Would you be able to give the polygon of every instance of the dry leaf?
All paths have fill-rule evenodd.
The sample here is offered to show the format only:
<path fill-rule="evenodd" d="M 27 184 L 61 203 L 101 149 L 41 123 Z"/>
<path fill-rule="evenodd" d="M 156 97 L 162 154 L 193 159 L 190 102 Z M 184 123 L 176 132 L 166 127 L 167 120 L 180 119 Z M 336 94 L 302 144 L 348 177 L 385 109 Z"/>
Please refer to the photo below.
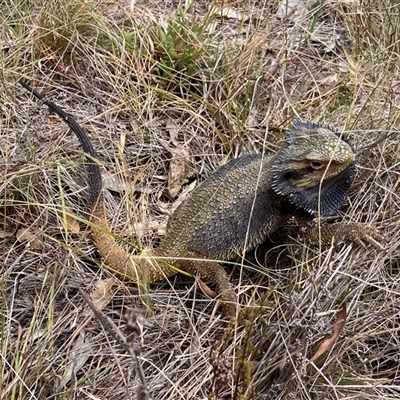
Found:
<path fill-rule="evenodd" d="M 250 14 L 238 11 L 237 11 L 230 7 L 222 7 L 218 5 L 212 4 L 210 7 L 210 11 L 212 15 L 217 14 L 215 15 L 229 19 L 235 19 L 241 21 L 248 21 L 250 18 Z"/>
<path fill-rule="evenodd" d="M 184 184 L 188 183 L 188 178 L 194 175 L 196 171 L 195 163 L 192 158 L 188 149 L 181 147 L 174 148 L 170 148 L 164 145 L 171 154 L 172 156 L 169 167 L 167 192 L 168 196 L 172 199 L 176 197 Z"/>
<path fill-rule="evenodd" d="M 43 249 L 43 244 L 41 240 L 33 233 L 31 232 L 29 228 L 22 228 L 17 231 L 16 236 L 18 242 L 23 243 L 25 242 L 32 250 L 34 250 L 38 251 Z"/>
<path fill-rule="evenodd" d="M 199 285 L 199 286 L 203 292 L 205 294 L 209 297 L 213 299 L 217 297 L 217 295 L 207 284 L 200 280 L 198 281 Z"/>
<path fill-rule="evenodd" d="M 167 119 L 163 119 L 163 123 L 165 123 L 165 130 L 168 131 L 171 140 L 174 145 L 179 146 L 177 142 L 178 135 L 181 129 L 180 124 L 173 119 L 169 118 L 165 118 Z"/>
<path fill-rule="evenodd" d="M 112 289 L 113 286 L 117 286 L 118 281 L 114 278 L 108 278 L 110 279 L 101 280 L 97 282 L 96 289 L 91 293 L 90 297 L 92 301 L 94 306 L 99 310 L 101 310 L 105 308 L 116 292 L 118 288 Z M 83 311 L 83 316 L 87 317 L 93 315 L 93 312 L 88 305 Z"/>
<path fill-rule="evenodd" d="M 89 343 L 84 341 L 84 335 L 85 334 L 81 333 L 73 345 L 69 355 L 69 358 L 63 377 L 60 381 L 58 387 L 63 387 L 68 384 L 73 376 L 76 376 L 76 374 L 85 364 L 91 354 L 91 347 Z"/>
<path fill-rule="evenodd" d="M 64 218 L 62 218 L 62 223 L 61 221 L 64 230 L 71 234 L 79 234 L 80 230 L 80 225 L 78 221 L 70 214 L 66 214 Z"/>
<path fill-rule="evenodd" d="M 14 234 L 13 232 L 9 232 L 2 230 L 0 230 L 0 239 L 2 239 L 13 236 Z"/>
<path fill-rule="evenodd" d="M 235 11 L 234 9 L 227 7 L 222 9 L 217 13 L 220 15 L 228 19 L 234 19 L 242 21 L 246 21 L 250 19 L 249 15 L 242 12 Z"/>
<path fill-rule="evenodd" d="M 190 195 L 191 192 L 196 188 L 197 184 L 197 180 L 194 180 L 189 184 L 182 188 L 182 189 L 175 201 L 171 204 L 170 202 L 166 203 L 159 202 L 158 206 L 160 210 L 166 214 L 171 215 L 172 215 L 182 202 L 186 200 Z M 164 231 L 161 235 L 165 235 Z"/>
<path fill-rule="evenodd" d="M 150 221 L 147 223 L 141 223 L 141 222 L 133 224 L 134 229 L 128 232 L 130 234 L 135 233 L 138 237 L 142 237 L 159 228 L 159 224 L 155 221 Z M 127 233 L 125 229 L 124 234 Z"/>
<path fill-rule="evenodd" d="M 61 217 L 61 225 L 60 229 L 61 229 L 67 233 L 72 234 L 79 234 L 80 230 L 80 225 L 78 221 L 75 217 L 72 212 L 73 206 L 68 202 L 66 202 L 63 210 L 59 213 Z"/>
<path fill-rule="evenodd" d="M 335 4 L 335 3 L 339 5 L 343 4 L 346 5 L 360 7 L 360 0 L 330 0 L 326 3 L 331 4 Z"/>
<path fill-rule="evenodd" d="M 111 190 L 117 193 L 122 193 L 126 191 L 126 185 L 124 181 L 119 174 L 111 174 L 107 172 L 103 172 L 103 182 L 104 188 Z"/>
<path fill-rule="evenodd" d="M 276 17 L 280 19 L 288 18 L 291 21 L 300 21 L 303 15 L 307 13 L 308 9 L 308 0 L 283 0 L 279 8 L 276 13 Z"/>
<path fill-rule="evenodd" d="M 310 363 L 314 361 L 328 350 L 332 346 L 343 330 L 345 326 L 346 322 L 347 315 L 346 310 L 346 305 L 347 304 L 343 303 L 341 309 L 337 312 L 336 317 L 336 323 L 333 329 L 333 335 L 329 338 L 322 342 L 317 351 L 305 365 L 304 368 Z"/>

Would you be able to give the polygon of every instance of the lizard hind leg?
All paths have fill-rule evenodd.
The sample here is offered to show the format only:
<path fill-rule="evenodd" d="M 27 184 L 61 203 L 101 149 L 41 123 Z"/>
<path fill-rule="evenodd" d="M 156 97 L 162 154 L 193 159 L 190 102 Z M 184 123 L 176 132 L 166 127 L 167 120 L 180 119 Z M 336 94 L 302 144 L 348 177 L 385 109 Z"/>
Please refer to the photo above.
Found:
<path fill-rule="evenodd" d="M 114 273 L 137 283 L 150 284 L 165 279 L 177 273 L 171 266 L 161 260 L 159 261 L 157 256 L 151 249 L 143 249 L 139 255 L 131 254 L 118 244 L 110 230 L 107 221 L 106 211 L 103 200 L 92 208 L 92 214 L 90 220 L 92 227 L 92 234 L 95 245 L 105 266 Z"/>
<path fill-rule="evenodd" d="M 237 298 L 234 290 L 227 273 L 223 267 L 214 260 L 206 260 L 191 253 L 192 258 L 178 260 L 174 260 L 173 263 L 176 268 L 181 269 L 205 281 L 209 281 L 215 283 L 217 287 L 218 298 L 220 299 L 224 312 L 228 317 L 233 318 L 236 316 L 237 308 Z"/>

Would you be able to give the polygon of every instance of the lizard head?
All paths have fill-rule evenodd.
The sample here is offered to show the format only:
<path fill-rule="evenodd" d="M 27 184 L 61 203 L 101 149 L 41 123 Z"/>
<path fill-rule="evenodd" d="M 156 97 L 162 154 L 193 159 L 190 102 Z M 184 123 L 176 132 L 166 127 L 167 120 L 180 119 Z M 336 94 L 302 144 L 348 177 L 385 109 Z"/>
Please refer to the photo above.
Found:
<path fill-rule="evenodd" d="M 275 192 L 286 197 L 288 201 L 299 209 L 313 215 L 329 215 L 334 213 L 341 207 L 347 196 L 354 177 L 355 169 L 355 155 L 347 140 L 330 128 L 310 122 L 296 120 L 288 131 L 286 140 L 275 160 L 272 169 L 273 188 Z"/>

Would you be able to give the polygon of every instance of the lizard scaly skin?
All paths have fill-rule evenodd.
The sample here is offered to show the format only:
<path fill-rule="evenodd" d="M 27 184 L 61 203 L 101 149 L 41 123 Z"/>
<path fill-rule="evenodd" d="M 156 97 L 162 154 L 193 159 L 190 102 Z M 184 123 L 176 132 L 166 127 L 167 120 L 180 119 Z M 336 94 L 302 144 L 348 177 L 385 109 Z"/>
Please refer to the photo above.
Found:
<path fill-rule="evenodd" d="M 216 260 L 226 260 L 261 243 L 292 217 L 306 225 L 306 235 L 313 241 L 330 242 L 332 238 L 357 241 L 367 241 L 378 247 L 382 237 L 371 227 L 356 223 L 315 226 L 311 223 L 315 217 L 334 214 L 343 204 L 348 195 L 355 174 L 355 155 L 347 140 L 332 129 L 309 122 L 295 121 L 279 151 L 273 155 L 250 155 L 233 160 L 219 169 L 200 185 L 188 199 L 181 204 L 169 220 L 166 235 L 153 255 L 153 262 L 142 263 L 139 256 L 133 256 L 119 246 L 109 231 L 103 195 L 101 171 L 95 160 L 96 154 L 86 133 L 73 118 L 50 101 L 44 100 L 44 104 L 59 115 L 72 129 L 79 139 L 90 161 L 88 165 L 88 180 L 93 240 L 105 265 L 114 272 L 138 282 L 151 283 L 167 278 L 182 270 L 216 284 L 225 311 L 228 316 L 235 316 L 237 309 L 235 294 L 225 270 Z M 24 82 L 19 83 L 43 101 L 43 96 Z"/>

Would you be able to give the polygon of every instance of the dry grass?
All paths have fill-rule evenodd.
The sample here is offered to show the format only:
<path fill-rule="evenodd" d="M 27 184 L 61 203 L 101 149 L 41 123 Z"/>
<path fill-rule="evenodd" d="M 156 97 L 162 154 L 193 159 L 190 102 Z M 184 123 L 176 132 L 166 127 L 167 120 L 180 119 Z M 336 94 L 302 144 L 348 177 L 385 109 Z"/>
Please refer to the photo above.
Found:
<path fill-rule="evenodd" d="M 262 247 L 233 271 L 232 277 L 248 322 L 225 334 L 224 344 L 210 357 L 210 348 L 227 324 L 214 302 L 204 296 L 195 281 L 182 277 L 153 286 L 150 294 L 156 316 L 144 320 L 143 332 L 134 334 L 148 388 L 154 399 L 392 399 L 400 398 L 400 269 L 400 147 L 398 134 L 400 94 L 400 4 L 397 0 L 363 1 L 302 2 L 285 18 L 279 1 L 237 2 L 221 11 L 208 2 L 196 1 L 186 7 L 178 2 L 150 2 L 63 0 L 35 2 L 10 0 L 0 5 L 1 135 L 1 272 L 0 399 L 143 399 L 134 361 L 97 319 L 84 317 L 85 304 L 76 287 L 88 291 L 112 274 L 98 267 L 98 258 L 87 231 L 83 160 L 79 144 L 63 123 L 14 84 L 23 77 L 74 116 L 87 131 L 99 155 L 106 184 L 110 224 L 114 232 L 136 247 L 153 247 L 177 201 L 165 196 L 167 169 L 171 156 L 166 147 L 186 147 L 195 158 L 200 180 L 229 159 L 248 152 L 274 151 L 295 116 L 344 128 L 357 150 L 359 167 L 355 185 L 340 218 L 374 224 L 387 237 L 386 252 L 343 245 L 317 251 L 294 239 L 286 247 Z M 124 317 L 125 309 L 142 307 L 135 284 L 120 280 L 115 294 L 103 311 L 125 333 Z M 348 314 L 346 327 L 333 347 L 303 372 L 300 367 L 332 333 L 336 310 L 345 301 Z"/>

